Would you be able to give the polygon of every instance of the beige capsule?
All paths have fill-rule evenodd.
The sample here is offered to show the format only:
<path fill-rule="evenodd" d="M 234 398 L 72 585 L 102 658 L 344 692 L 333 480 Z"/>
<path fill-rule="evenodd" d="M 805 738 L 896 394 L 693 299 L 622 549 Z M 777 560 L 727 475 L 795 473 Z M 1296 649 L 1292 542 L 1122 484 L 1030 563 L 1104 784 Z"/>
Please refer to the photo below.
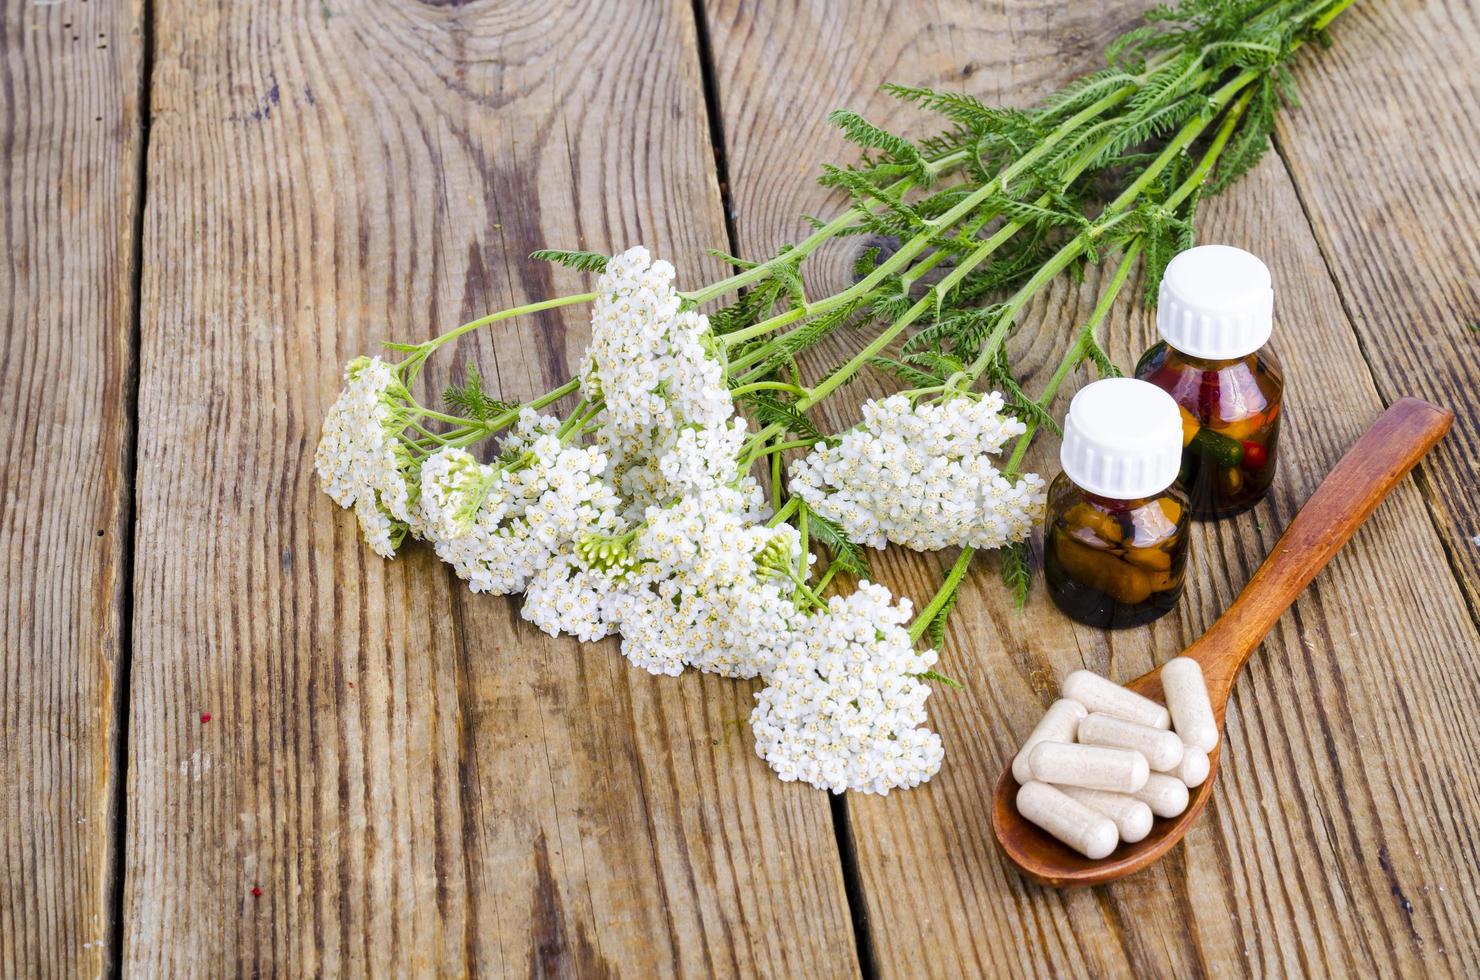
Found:
<path fill-rule="evenodd" d="M 1088 711 L 1107 714 L 1150 727 L 1165 730 L 1171 727 L 1170 715 L 1165 707 L 1088 670 L 1076 670 L 1066 677 L 1062 686 L 1062 697 L 1080 702 Z"/>
<path fill-rule="evenodd" d="M 1167 818 L 1178 816 L 1186 809 L 1189 799 L 1188 788 L 1179 778 L 1162 773 L 1151 773 L 1141 788 L 1130 793 L 1137 799 L 1147 804 L 1155 816 Z"/>
<path fill-rule="evenodd" d="M 1076 787 L 1064 786 L 1059 788 L 1067 795 L 1109 818 L 1115 823 L 1121 842 L 1134 843 L 1144 839 L 1152 827 L 1153 815 L 1148 805 L 1130 795 Z"/>
<path fill-rule="evenodd" d="M 1175 730 L 1186 744 L 1208 753 L 1218 745 L 1219 730 L 1211 704 L 1200 664 L 1192 658 L 1178 657 L 1166 662 L 1161 671 L 1162 685 Z"/>
<path fill-rule="evenodd" d="M 1031 779 L 1021 787 L 1016 798 L 1017 810 L 1026 819 L 1076 851 L 1093 860 L 1104 858 L 1114 850 L 1119 840 L 1119 833 L 1115 823 L 1110 818 L 1072 798 L 1060 789 Z"/>
<path fill-rule="evenodd" d="M 1149 767 L 1144 756 L 1131 750 L 1091 745 L 1041 742 L 1030 752 L 1029 761 L 1034 780 L 1060 785 L 1069 785 L 1115 792 L 1132 792 L 1144 785 L 1149 775 Z"/>
<path fill-rule="evenodd" d="M 1028 759 L 1033 748 L 1041 742 L 1048 741 L 1071 743 L 1075 741 L 1078 724 L 1087 714 L 1087 710 L 1079 703 L 1068 699 L 1059 699 L 1052 704 L 1032 732 L 1014 759 L 1012 766 L 1013 776 L 1019 784 L 1024 784 L 1033 778 Z"/>
<path fill-rule="evenodd" d="M 1207 778 L 1210 772 L 1210 761 L 1207 753 L 1193 746 L 1185 746 L 1179 765 L 1161 771 L 1180 780 L 1189 788 L 1194 788 L 1202 784 Z"/>
<path fill-rule="evenodd" d="M 1184 743 L 1174 732 L 1150 727 L 1096 711 L 1086 716 L 1078 725 L 1077 739 L 1080 743 L 1108 746 L 1137 751 L 1144 756 L 1152 770 L 1167 771 L 1179 764 L 1184 752 Z"/>

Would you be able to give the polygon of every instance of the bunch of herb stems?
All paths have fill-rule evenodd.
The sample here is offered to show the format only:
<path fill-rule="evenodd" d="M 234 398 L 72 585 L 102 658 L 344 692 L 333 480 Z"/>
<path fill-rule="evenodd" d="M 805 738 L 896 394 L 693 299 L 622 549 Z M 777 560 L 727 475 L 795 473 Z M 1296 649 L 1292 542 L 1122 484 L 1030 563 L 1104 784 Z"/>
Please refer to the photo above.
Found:
<path fill-rule="evenodd" d="M 1094 224 L 1068 241 L 1007 300 L 997 322 L 966 372 L 965 384 L 975 382 L 995 357 L 1018 314 L 1032 298 L 1126 216 L 1130 208 L 1180 152 L 1193 142 L 1228 103 L 1258 77 L 1256 72 L 1246 70 L 1227 83 L 1210 98 L 1210 110 L 1185 124 L 1129 187 L 1107 205 Z M 961 280 L 1024 226 L 1020 221 L 1009 222 L 967 256 L 853 358 L 814 386 L 808 395 L 792 404 L 800 412 L 817 404 L 877 356 L 905 330 L 940 301 Z M 785 431 L 780 422 L 762 428 L 748 443 L 751 449 Z M 1217 149 L 1220 153 L 1239 114 L 1230 111 Z M 1092 158 L 1095 148 L 1089 149 L 1071 169 L 1071 177 Z M 1209 160 L 1207 169 L 1199 167 L 1189 194 L 1201 184 L 1213 162 Z"/>
<path fill-rule="evenodd" d="M 902 272 L 931 245 L 936 233 L 963 219 L 994 194 L 998 193 L 1087 123 L 1131 98 L 1157 67 L 1154 63 L 1136 78 L 1071 116 L 1026 152 L 946 212 L 928 222 L 929 228 L 913 237 L 865 277 L 830 297 L 795 307 L 749 327 L 718 337 L 726 349 L 770 333 L 793 323 L 819 316 L 864 298 L 895 272 Z M 475 423 L 418 406 L 418 416 L 458 426 L 441 436 L 422 430 L 425 441 L 413 444 L 419 451 L 432 451 L 441 446 L 465 447 L 514 423 L 521 407 L 543 408 L 579 390 L 579 379 L 571 379 L 534 400 L 491 419 Z M 857 206 L 817 229 L 799 244 L 767 261 L 694 292 L 681 295 L 698 304 L 765 278 L 780 264 L 799 261 L 867 215 Z M 477 318 L 425 343 L 408 347 L 413 354 L 399 365 L 408 388 L 432 352 L 476 329 L 515 317 L 594 301 L 597 293 L 587 292 L 527 304 Z M 929 307 L 923 299 L 881 333 L 889 339 L 874 345 L 827 378 L 796 410 L 815 405 L 860 369 Z M 926 299 L 935 304 L 1024 225 L 1013 221 L 985 241 L 927 293 Z M 766 361 L 775 344 L 752 350 L 728 365 L 733 372 Z M 964 163 L 967 151 L 957 150 L 930 162 L 934 177 Z M 1067 184 L 1085 168 L 1095 152 L 1113 137 L 1113 131 L 1080 156 L 1069 170 Z M 946 253 L 940 249 L 910 270 L 912 283 L 942 260 Z M 1076 258 L 1084 243 L 1072 254 L 1055 256 L 1059 263 L 1044 279 L 1050 279 Z M 914 185 L 913 178 L 904 178 L 887 190 L 898 193 Z M 991 214 L 977 217 L 976 228 L 990 219 Z M 1246 72 L 1242 77 L 1245 86 L 1254 74 Z M 973 377 L 978 376 L 985 363 L 975 366 Z M 1205 82 L 1212 72 L 1205 69 L 1200 75 Z M 757 379 L 741 375 L 742 384 Z M 1132 201 L 1143 187 L 1128 195 Z M 1097 122 L 1101 127 L 1114 119 Z"/>

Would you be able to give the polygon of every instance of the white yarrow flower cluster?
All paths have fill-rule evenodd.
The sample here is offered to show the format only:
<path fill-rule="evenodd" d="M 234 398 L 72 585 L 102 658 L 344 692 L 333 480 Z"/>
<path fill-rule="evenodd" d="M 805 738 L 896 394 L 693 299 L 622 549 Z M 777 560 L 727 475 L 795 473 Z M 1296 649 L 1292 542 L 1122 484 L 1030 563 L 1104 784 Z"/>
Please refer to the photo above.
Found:
<path fill-rule="evenodd" d="M 550 635 L 570 634 L 583 642 L 592 642 L 611 635 L 618 627 L 611 613 L 621 583 L 618 578 L 601 569 L 589 567 L 574 553 L 565 553 L 555 558 L 530 580 L 525 590 L 525 600 L 521 610 L 522 617 Z"/>
<path fill-rule="evenodd" d="M 940 736 L 922 726 L 930 687 L 919 678 L 935 664 L 935 651 L 916 652 L 906 627 L 912 610 L 907 598 L 895 604 L 886 588 L 865 582 L 851 596 L 830 598 L 827 610 L 799 623 L 771 673 L 770 686 L 758 694 L 751 720 L 757 751 L 784 781 L 798 780 L 838 793 L 847 790 L 884 794 L 892 789 L 913 787 L 935 775 L 944 759 Z"/>
<path fill-rule="evenodd" d="M 314 460 L 323 490 L 341 507 L 353 507 L 367 543 L 381 556 L 391 558 L 407 532 L 419 530 L 419 519 L 405 475 L 411 463 L 399 439 L 405 424 L 407 394 L 391 367 L 377 357 L 352 360 L 345 372 L 346 386 L 326 416 Z"/>
<path fill-rule="evenodd" d="M 1044 481 L 1034 473 L 1009 482 L 991 462 L 1007 442 L 1027 429 L 1019 420 L 1002 414 L 1003 398 L 994 393 L 983 397 L 958 396 L 945 401 L 914 404 L 903 394 L 864 403 L 862 423 L 842 436 L 837 446 L 820 444 L 792 465 L 790 488 L 816 512 L 838 524 L 849 538 L 881 549 L 889 542 L 925 552 L 952 546 L 991 549 L 1024 539 L 1042 512 L 1045 498 Z"/>
<path fill-rule="evenodd" d="M 467 534 L 488 492 L 503 477 L 495 468 L 478 462 L 470 453 L 458 448 L 445 448 L 424 461 L 421 468 L 421 507 L 426 536 L 433 540 L 453 540 Z"/>
<path fill-rule="evenodd" d="M 789 524 L 771 529 L 746 518 L 754 503 L 747 493 L 723 485 L 697 490 L 669 508 L 649 507 L 644 527 L 632 545 L 633 566 L 609 608 L 623 635 L 622 652 L 633 664 L 653 673 L 677 675 L 686 665 L 732 677 L 765 676 L 774 657 L 774 647 L 789 633 L 791 620 L 800 615 L 791 598 L 793 585 L 780 569 L 800 564 L 800 540 Z"/>
<path fill-rule="evenodd" d="M 663 503 L 677 495 L 658 466 L 687 428 L 723 428 L 733 415 L 733 404 L 724 376 L 724 366 L 704 315 L 685 309 L 674 285 L 675 270 L 667 261 L 652 259 L 646 248 L 636 246 L 610 260 L 598 283 L 592 318 L 592 335 L 581 377 L 583 392 L 589 400 L 601 399 L 606 407 L 597 441 L 607 455 L 611 468 L 610 479 L 635 516 L 649 505 Z"/>
<path fill-rule="evenodd" d="M 598 448 L 564 446 L 553 433 L 535 437 L 515 461 L 497 466 L 478 464 L 462 449 L 444 448 L 423 464 L 421 493 L 428 516 L 428 535 L 438 554 L 476 592 L 507 594 L 523 590 L 533 576 L 573 550 L 575 542 L 587 534 L 611 532 L 618 526 L 618 499 L 602 479 L 608 462 Z"/>

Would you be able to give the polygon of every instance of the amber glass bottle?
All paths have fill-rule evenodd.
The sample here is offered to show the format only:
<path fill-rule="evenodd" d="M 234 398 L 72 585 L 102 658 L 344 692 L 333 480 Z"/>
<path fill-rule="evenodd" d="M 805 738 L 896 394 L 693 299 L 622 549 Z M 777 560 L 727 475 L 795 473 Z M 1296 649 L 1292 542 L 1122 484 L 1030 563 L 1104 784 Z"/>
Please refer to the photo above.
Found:
<path fill-rule="evenodd" d="M 1070 618 L 1096 627 L 1114 629 L 1142 625 L 1172 610 L 1181 596 L 1189 547 L 1187 498 L 1174 484 L 1181 458 L 1181 424 L 1177 406 L 1164 391 L 1134 379 L 1107 379 L 1085 387 L 1073 399 L 1064 427 L 1061 461 L 1064 471 L 1050 484 L 1044 536 L 1044 574 L 1051 598 Z"/>
<path fill-rule="evenodd" d="M 1266 346 L 1272 327 L 1272 293 L 1268 268 L 1253 254 L 1226 246 L 1202 246 L 1180 253 L 1167 268 L 1158 304 L 1157 325 L 1163 339 L 1148 350 L 1136 367 L 1136 376 L 1168 392 L 1180 406 L 1183 428 L 1182 483 L 1188 495 L 1194 519 L 1213 519 L 1237 514 L 1255 505 L 1267 493 L 1276 472 L 1283 380 L 1278 363 Z"/>

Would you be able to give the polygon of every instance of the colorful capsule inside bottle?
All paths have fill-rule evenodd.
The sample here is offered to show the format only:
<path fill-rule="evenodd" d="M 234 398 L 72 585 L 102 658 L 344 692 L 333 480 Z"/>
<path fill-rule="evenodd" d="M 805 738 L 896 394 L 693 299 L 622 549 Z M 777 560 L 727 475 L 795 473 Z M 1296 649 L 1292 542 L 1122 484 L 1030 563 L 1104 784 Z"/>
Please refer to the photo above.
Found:
<path fill-rule="evenodd" d="M 1060 456 L 1063 471 L 1049 487 L 1044 536 L 1044 567 L 1049 596 L 1067 616 L 1097 628 L 1116 629 L 1146 624 L 1173 609 L 1182 594 L 1189 544 L 1188 500 L 1176 483 L 1182 455 L 1182 420 L 1176 403 L 1161 389 L 1133 378 L 1101 379 L 1081 390 L 1072 401 L 1065 421 Z"/>
<path fill-rule="evenodd" d="M 1193 519 L 1206 520 L 1235 515 L 1255 505 L 1267 492 L 1275 475 L 1283 383 L 1280 365 L 1266 347 L 1272 328 L 1272 293 L 1270 271 L 1255 255 L 1230 246 L 1208 245 L 1183 251 L 1168 265 L 1160 289 L 1156 322 L 1162 340 L 1148 350 L 1136 367 L 1136 376 L 1168 392 L 1180 407 L 1183 426 L 1183 461 L 1180 477 L 1190 499 Z"/>

